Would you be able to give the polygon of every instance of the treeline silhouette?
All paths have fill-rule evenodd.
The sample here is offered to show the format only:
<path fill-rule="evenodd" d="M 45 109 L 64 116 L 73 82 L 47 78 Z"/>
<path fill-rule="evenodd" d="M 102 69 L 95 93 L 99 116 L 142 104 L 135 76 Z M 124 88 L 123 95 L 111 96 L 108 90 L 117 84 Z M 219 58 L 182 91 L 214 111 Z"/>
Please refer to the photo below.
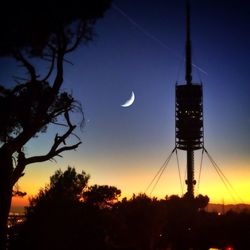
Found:
<path fill-rule="evenodd" d="M 66 171 L 57 170 L 50 180 L 50 184 L 40 190 L 38 194 L 30 200 L 30 205 L 26 208 L 25 221 L 9 229 L 9 249 L 58 249 L 62 250 L 66 249 L 107 250 L 154 250 L 177 249 L 183 250 L 188 249 L 208 249 L 214 246 L 225 250 L 228 245 L 236 249 L 249 249 L 250 243 L 250 214 L 248 210 L 238 213 L 231 211 L 223 215 L 212 212 L 206 212 L 205 208 L 209 201 L 209 197 L 200 195 L 191 201 L 185 197 L 171 196 L 164 199 L 151 198 L 143 194 L 133 195 L 131 199 L 124 198 L 120 201 L 117 201 L 122 192 L 114 186 L 100 185 L 87 186 L 90 176 L 83 172 L 79 174 L 74 168 L 69 167 Z"/>

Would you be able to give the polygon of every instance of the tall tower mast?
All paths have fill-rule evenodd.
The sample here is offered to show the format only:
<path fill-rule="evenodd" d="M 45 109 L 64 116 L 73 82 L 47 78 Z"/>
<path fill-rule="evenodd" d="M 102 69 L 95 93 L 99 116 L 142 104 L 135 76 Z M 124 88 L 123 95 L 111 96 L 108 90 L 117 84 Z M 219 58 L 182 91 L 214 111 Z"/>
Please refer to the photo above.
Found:
<path fill-rule="evenodd" d="M 187 0 L 186 3 L 186 77 L 185 77 L 187 86 L 188 85 L 192 85 L 192 57 L 191 44 L 190 23 L 190 5 L 189 0 Z M 187 178 L 186 182 L 187 186 L 187 194 L 189 198 L 193 198 L 194 196 L 194 186 L 196 182 L 194 178 L 194 152 L 192 147 L 189 143 L 187 146 Z"/>
<path fill-rule="evenodd" d="M 192 63 L 190 21 L 190 4 L 188 0 L 187 0 L 186 5 L 186 74 L 185 76 L 186 84 L 180 85 L 176 85 L 176 112 L 175 116 L 176 126 L 176 148 L 187 152 L 187 180 L 186 178 L 187 189 L 186 196 L 190 199 L 194 199 L 194 187 L 196 183 L 194 176 L 194 151 L 203 148 L 204 144 L 203 139 L 203 111 L 202 88 L 202 84 L 194 84 L 192 81 Z"/>
<path fill-rule="evenodd" d="M 188 0 L 186 2 L 186 75 L 185 79 L 187 84 L 192 84 L 192 49 L 191 44 L 190 19 L 190 4 Z"/>

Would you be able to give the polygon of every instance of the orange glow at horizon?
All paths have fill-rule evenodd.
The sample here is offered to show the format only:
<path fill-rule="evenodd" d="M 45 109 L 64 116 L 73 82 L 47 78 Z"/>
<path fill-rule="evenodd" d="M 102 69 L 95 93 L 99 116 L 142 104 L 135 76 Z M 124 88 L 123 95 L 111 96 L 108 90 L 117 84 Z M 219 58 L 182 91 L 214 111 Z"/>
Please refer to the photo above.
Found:
<path fill-rule="evenodd" d="M 198 183 L 195 187 L 196 195 L 200 194 L 207 195 L 210 199 L 210 203 L 215 203 L 236 204 L 241 203 L 250 204 L 250 193 L 249 172 L 247 166 L 238 166 L 235 171 L 235 165 L 226 169 L 225 174 L 231 183 L 236 193 L 232 191 L 229 193 L 227 189 L 215 171 L 206 164 L 202 172 L 198 193 Z M 102 185 L 112 185 L 122 190 L 122 197 L 127 197 L 129 198 L 134 194 L 144 193 L 148 185 L 154 176 L 157 169 L 153 168 L 151 164 L 147 162 L 140 167 L 133 166 L 127 169 L 123 167 L 117 168 L 110 166 L 111 170 L 107 171 L 106 165 L 103 163 L 103 169 L 80 168 L 76 167 L 77 172 L 84 171 L 91 174 L 89 185 L 97 184 Z M 44 188 L 49 182 L 49 177 L 59 168 L 56 164 L 56 167 L 49 167 L 39 166 L 28 169 L 27 168 L 26 175 L 18 181 L 22 191 L 28 192 L 26 197 L 20 198 L 14 197 L 12 203 L 12 207 L 21 206 L 28 206 L 28 199 L 38 193 L 39 189 Z M 165 171 L 151 195 L 151 197 L 156 197 L 161 199 L 167 196 L 176 195 L 182 196 L 182 192 L 179 180 L 177 168 L 172 161 L 171 164 Z M 186 193 L 186 185 L 183 185 L 183 192 Z M 151 189 L 149 189 L 146 195 L 150 195 Z M 182 174 L 182 181 L 184 184 L 184 174 Z M 196 180 L 198 177 L 198 169 L 196 172 Z M 79 163 L 74 165 L 76 166 L 84 165 Z M 68 167 L 65 166 L 62 170 L 64 170 Z"/>

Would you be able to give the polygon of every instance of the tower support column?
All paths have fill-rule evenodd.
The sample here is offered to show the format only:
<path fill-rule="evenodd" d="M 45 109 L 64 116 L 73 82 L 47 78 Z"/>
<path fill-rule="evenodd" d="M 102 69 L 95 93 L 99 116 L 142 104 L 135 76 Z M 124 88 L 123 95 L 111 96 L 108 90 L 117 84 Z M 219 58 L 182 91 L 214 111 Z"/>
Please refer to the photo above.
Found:
<path fill-rule="evenodd" d="M 188 198 L 193 199 L 194 197 L 194 186 L 196 183 L 196 181 L 194 179 L 194 151 L 192 149 L 188 149 L 187 152 L 187 178 L 186 182 L 187 186 L 187 194 Z"/>

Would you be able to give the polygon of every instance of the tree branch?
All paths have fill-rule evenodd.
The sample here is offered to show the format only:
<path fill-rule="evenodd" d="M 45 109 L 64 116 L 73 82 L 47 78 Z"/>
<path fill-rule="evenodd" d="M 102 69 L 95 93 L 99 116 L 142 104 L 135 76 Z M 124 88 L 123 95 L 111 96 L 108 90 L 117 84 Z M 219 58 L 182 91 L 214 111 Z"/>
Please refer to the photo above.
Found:
<path fill-rule="evenodd" d="M 84 32 L 87 26 L 86 22 L 80 22 L 78 27 L 77 32 L 78 33 L 76 37 L 76 39 L 74 43 L 70 48 L 66 49 L 65 53 L 69 53 L 75 50 L 78 46 L 84 34 Z"/>
<path fill-rule="evenodd" d="M 13 172 L 12 177 L 12 181 L 11 179 L 12 185 L 13 187 L 14 185 L 18 180 L 22 175 L 23 177 L 23 172 L 25 168 L 26 165 L 25 160 L 26 162 L 25 154 L 21 151 L 19 151 L 18 154 L 17 160 L 17 164 Z"/>
<path fill-rule="evenodd" d="M 81 143 L 81 141 L 72 145 L 68 146 L 58 147 L 62 144 L 66 145 L 66 140 L 72 133 L 72 131 L 77 127 L 71 123 L 69 115 L 68 110 L 66 110 L 64 116 L 67 123 L 68 129 L 64 134 L 60 136 L 57 133 L 54 139 L 54 142 L 51 148 L 47 154 L 43 155 L 26 158 L 24 153 L 21 150 L 18 152 L 17 163 L 12 176 L 12 185 L 14 185 L 23 174 L 23 172 L 26 166 L 33 163 L 47 161 L 52 159 L 56 156 L 61 156 L 60 153 L 67 151 L 76 149 Z"/>
<path fill-rule="evenodd" d="M 53 144 L 51 149 L 50 152 L 52 152 L 56 151 L 56 150 L 61 143 L 62 143 L 66 144 L 65 143 L 66 138 L 69 136 L 76 127 L 76 125 L 72 125 L 70 121 L 68 111 L 66 111 L 65 114 L 65 118 L 67 122 L 69 128 L 65 133 L 64 135 L 60 136 L 58 136 L 57 133 L 54 139 L 54 144 Z"/>
<path fill-rule="evenodd" d="M 14 56 L 17 60 L 22 62 L 24 66 L 28 71 L 30 75 L 31 79 L 31 81 L 35 81 L 37 78 L 36 72 L 34 66 L 25 58 L 24 57 L 20 51 L 16 51 L 14 54 Z"/>
<path fill-rule="evenodd" d="M 34 163 L 47 161 L 51 159 L 56 156 L 60 156 L 60 153 L 71 150 L 75 149 L 82 143 L 80 142 L 79 142 L 75 144 L 70 146 L 67 146 L 60 148 L 59 149 L 48 153 L 49 154 L 44 155 L 31 157 L 26 159 L 26 165 Z"/>
<path fill-rule="evenodd" d="M 52 87 L 53 91 L 52 101 L 51 99 L 50 102 L 50 103 L 53 102 L 54 98 L 58 93 L 61 86 L 63 82 L 63 69 L 64 53 L 66 52 L 59 50 L 61 51 L 58 51 L 56 66 L 57 68 L 57 73 Z"/>
<path fill-rule="evenodd" d="M 50 48 L 52 51 L 52 56 L 51 65 L 49 70 L 46 76 L 42 81 L 47 81 L 48 77 L 49 78 L 53 71 L 55 63 L 56 53 L 55 49 L 51 47 Z"/>
<path fill-rule="evenodd" d="M 66 110 L 64 115 L 67 123 L 68 129 L 64 134 L 60 136 L 57 134 L 55 135 L 54 142 L 51 148 L 47 154 L 46 155 L 36 156 L 25 159 L 25 165 L 26 165 L 37 162 L 43 162 L 51 159 L 56 156 L 60 156 L 60 153 L 71 150 L 76 149 L 81 143 L 81 142 L 68 146 L 58 147 L 62 144 L 66 145 L 66 140 L 70 135 L 76 127 L 76 125 L 72 125 L 71 121 L 70 120 L 68 110 Z"/>
<path fill-rule="evenodd" d="M 40 110 L 40 113 L 45 115 L 58 94 L 61 86 L 63 82 L 63 64 L 64 52 L 62 51 L 58 51 L 56 60 L 57 59 L 56 63 L 57 67 L 57 71 L 55 79 L 52 87 L 52 91 L 50 95 L 47 99 L 43 106 L 42 110 Z M 28 130 L 25 130 L 14 139 L 11 141 L 5 144 L 4 146 L 8 151 L 13 153 L 16 151 L 20 150 L 21 147 L 31 138 L 38 132 L 40 131 L 41 127 L 42 127 L 47 124 L 41 124 L 41 120 L 39 120 L 37 124 L 33 124 L 33 127 Z M 35 70 L 33 70 L 34 68 L 31 64 L 22 57 L 25 61 L 22 63 L 27 63 L 27 67 L 29 68 L 29 71 L 33 78 L 36 80 Z"/>
<path fill-rule="evenodd" d="M 9 152 L 13 153 L 16 151 L 20 151 L 22 146 L 31 138 L 38 132 L 42 129 L 41 128 L 50 123 L 53 119 L 53 118 L 57 117 L 63 113 L 67 112 L 68 114 L 68 108 L 70 108 L 66 106 L 55 110 L 49 114 L 46 113 L 46 107 L 43 108 L 43 112 L 42 110 L 41 113 L 44 114 L 44 119 L 40 119 L 36 121 L 37 122 L 32 125 L 32 127 L 28 129 L 24 129 L 17 137 L 3 145 Z M 71 124 L 70 121 L 65 118 L 67 122 L 67 127 L 69 127 L 69 129 L 65 135 L 63 135 L 63 139 L 61 140 L 65 140 L 75 128 L 76 126 Z M 60 144 L 60 140 L 59 142 L 58 146 Z M 68 116 L 68 115 L 69 114 L 65 115 Z"/>

